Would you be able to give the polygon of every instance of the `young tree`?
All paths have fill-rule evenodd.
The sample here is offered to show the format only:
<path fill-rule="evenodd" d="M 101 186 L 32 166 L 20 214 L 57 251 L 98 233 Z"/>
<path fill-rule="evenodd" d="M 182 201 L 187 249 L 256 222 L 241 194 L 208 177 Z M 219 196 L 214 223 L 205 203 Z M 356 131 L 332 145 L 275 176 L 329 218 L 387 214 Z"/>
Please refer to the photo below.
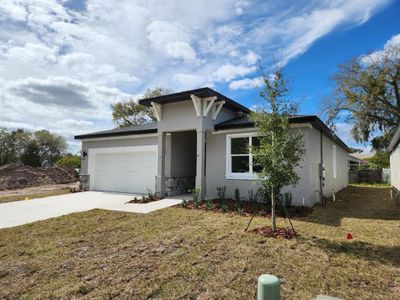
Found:
<path fill-rule="evenodd" d="M 119 127 L 127 127 L 145 124 L 151 122 L 155 120 L 152 110 L 148 107 L 141 105 L 136 101 L 132 99 L 128 99 L 130 100 L 120 101 L 115 103 L 111 106 L 113 111 L 112 115 L 114 123 Z M 147 90 L 143 97 L 145 99 L 164 95 L 172 93 L 172 91 L 165 88 L 157 87 L 151 90 Z"/>
<path fill-rule="evenodd" d="M 262 99 L 262 105 L 252 114 L 252 118 L 258 131 L 259 142 L 259 146 L 252 150 L 255 154 L 255 164 L 259 171 L 259 175 L 263 188 L 266 193 L 270 193 L 271 197 L 272 230 L 276 231 L 276 220 L 275 209 L 277 196 L 283 187 L 289 185 L 296 185 L 299 179 L 295 168 L 299 167 L 305 152 L 303 137 L 300 131 L 292 127 L 289 122 L 289 117 L 297 112 L 297 106 L 292 102 L 287 99 L 288 91 L 282 68 L 277 68 L 271 77 L 264 77 L 264 88 L 259 92 Z"/>
<path fill-rule="evenodd" d="M 361 58 L 357 57 L 348 62 L 339 66 L 339 71 L 333 78 L 336 84 L 334 95 L 326 100 L 323 108 L 327 115 L 328 123 L 339 117 L 344 117 L 347 122 L 353 124 L 352 132 L 354 139 L 360 142 L 366 142 L 370 140 L 371 135 L 377 131 L 382 131 L 382 136 L 373 140 L 372 146 L 377 150 L 386 148 L 395 130 L 400 124 L 400 47 L 388 47 L 377 55 L 368 55 Z"/>

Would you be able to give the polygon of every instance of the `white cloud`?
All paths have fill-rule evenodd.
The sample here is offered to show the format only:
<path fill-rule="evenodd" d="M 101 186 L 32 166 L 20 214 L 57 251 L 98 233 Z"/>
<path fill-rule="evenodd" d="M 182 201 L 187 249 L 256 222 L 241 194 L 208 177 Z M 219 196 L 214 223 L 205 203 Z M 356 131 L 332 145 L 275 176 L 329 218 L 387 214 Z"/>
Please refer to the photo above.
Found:
<path fill-rule="evenodd" d="M 342 26 L 351 27 L 366 21 L 391 0 L 311 1 L 304 0 L 288 3 L 273 1 L 223 0 L 187 0 L 183 6 L 181 1 L 97 0 L 86 0 L 82 10 L 68 8 L 63 0 L 7 0 L 0 7 L 0 101 L 3 126 L 21 125 L 25 128 L 45 128 L 66 134 L 71 145 L 78 145 L 71 140 L 72 135 L 82 131 L 91 131 L 112 126 L 110 104 L 119 99 L 142 93 L 147 89 L 156 86 L 164 86 L 178 91 L 207 85 L 212 86 L 227 85 L 232 89 L 257 87 L 261 79 L 255 77 L 256 65 L 261 59 L 263 65 L 269 64 L 280 54 L 285 63 L 307 50 L 317 39 Z"/>
<path fill-rule="evenodd" d="M 237 1 L 235 5 L 236 11 L 237 14 L 239 15 L 243 14 L 244 11 L 246 7 L 248 7 L 250 5 L 250 1 L 246 0 L 240 0 L 238 1 Z"/>
<path fill-rule="evenodd" d="M 257 77 L 255 78 L 246 78 L 238 80 L 233 81 L 229 84 L 229 88 L 233 90 L 244 89 L 253 89 L 262 85 L 262 81 L 263 82 L 261 77 Z"/>
<path fill-rule="evenodd" d="M 168 55 L 174 58 L 181 58 L 188 61 L 195 60 L 196 56 L 195 50 L 191 47 L 190 42 L 190 35 L 185 29 L 185 28 L 178 23 L 173 23 L 159 20 L 155 20 L 150 23 L 147 28 L 148 33 L 148 37 L 153 47 L 162 52 L 163 50 Z"/>
<path fill-rule="evenodd" d="M 238 65 L 226 64 L 216 70 L 213 74 L 216 81 L 230 81 L 235 78 L 238 77 L 242 77 L 247 74 L 255 72 L 257 68 L 255 66 L 247 67 L 242 65 Z"/>
<path fill-rule="evenodd" d="M 252 65 L 254 64 L 261 59 L 261 57 L 252 51 L 250 50 L 248 50 L 246 55 L 243 57 L 244 59 L 247 63 L 247 64 Z"/>
<path fill-rule="evenodd" d="M 24 21 L 27 15 L 26 9 L 22 6 L 21 7 L 18 3 L 14 3 L 10 1 L 4 1 L 0 7 L 0 20 L 5 19 L 11 19 L 15 21 Z"/>
<path fill-rule="evenodd" d="M 367 55 L 362 56 L 360 59 L 361 59 L 361 63 L 367 65 L 373 63 L 371 62 L 376 62 L 380 61 L 383 57 L 385 53 L 385 51 L 391 48 L 396 46 L 400 46 L 400 34 L 399 34 L 392 36 L 385 44 L 383 50 L 376 51 Z"/>
<path fill-rule="evenodd" d="M 302 6 L 281 7 L 278 13 L 263 20 L 247 35 L 246 42 L 262 40 L 264 45 L 268 46 L 270 50 L 275 55 L 275 59 L 281 59 L 285 63 L 305 52 L 316 40 L 332 31 L 340 26 L 356 26 L 364 23 L 377 11 L 391 1 L 367 0 L 360 0 L 346 1 L 342 1 L 319 1 L 319 6 L 312 2 L 307 3 Z"/>

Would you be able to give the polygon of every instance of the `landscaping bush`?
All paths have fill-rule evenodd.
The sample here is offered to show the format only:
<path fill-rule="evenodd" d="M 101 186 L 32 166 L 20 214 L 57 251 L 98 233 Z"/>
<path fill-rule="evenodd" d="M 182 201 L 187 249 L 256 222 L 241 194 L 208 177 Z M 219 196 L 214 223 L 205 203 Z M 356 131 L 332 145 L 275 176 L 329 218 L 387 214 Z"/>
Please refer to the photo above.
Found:
<path fill-rule="evenodd" d="M 234 195 L 235 201 L 235 207 L 236 211 L 240 214 L 242 212 L 240 192 L 239 188 L 236 188 L 235 191 L 235 197 Z"/>
<path fill-rule="evenodd" d="M 226 186 L 221 186 L 216 188 L 217 189 L 218 197 L 220 201 L 220 206 L 223 207 L 225 206 L 225 202 Z"/>
<path fill-rule="evenodd" d="M 76 155 L 69 155 L 63 157 L 56 162 L 56 165 L 59 167 L 71 167 L 77 169 L 75 168 L 80 168 L 81 161 L 80 160 L 80 156 Z"/>

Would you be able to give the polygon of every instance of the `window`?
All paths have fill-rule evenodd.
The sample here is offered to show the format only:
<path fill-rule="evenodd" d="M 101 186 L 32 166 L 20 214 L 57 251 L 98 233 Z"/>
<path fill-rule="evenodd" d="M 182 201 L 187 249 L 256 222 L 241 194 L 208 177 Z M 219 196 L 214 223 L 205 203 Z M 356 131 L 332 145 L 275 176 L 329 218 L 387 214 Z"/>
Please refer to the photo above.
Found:
<path fill-rule="evenodd" d="M 335 178 L 336 180 L 337 176 L 337 172 L 336 159 L 337 161 L 336 156 L 336 145 L 333 145 L 333 178 Z"/>
<path fill-rule="evenodd" d="M 244 134 L 235 134 L 227 135 L 227 148 L 226 171 L 226 175 L 227 179 L 257 179 L 257 172 L 260 168 L 254 165 L 253 158 L 254 160 L 254 156 L 251 152 L 251 148 L 259 146 L 259 140 L 255 133 L 248 133 Z"/>

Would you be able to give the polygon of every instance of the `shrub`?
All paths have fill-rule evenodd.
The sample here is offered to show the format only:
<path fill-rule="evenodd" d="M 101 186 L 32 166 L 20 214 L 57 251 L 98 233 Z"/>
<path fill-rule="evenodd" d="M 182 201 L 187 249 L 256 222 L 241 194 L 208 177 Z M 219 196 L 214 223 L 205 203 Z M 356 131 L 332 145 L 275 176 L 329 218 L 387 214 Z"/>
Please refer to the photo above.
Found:
<path fill-rule="evenodd" d="M 214 207 L 213 202 L 211 198 L 208 198 L 206 201 L 206 207 L 208 210 L 212 210 Z"/>
<path fill-rule="evenodd" d="M 192 190 L 188 191 L 192 193 L 192 196 L 195 207 L 198 207 L 200 205 L 200 201 L 199 196 L 200 189 L 194 189 Z"/>
<path fill-rule="evenodd" d="M 69 155 L 63 157 L 56 162 L 56 165 L 59 167 L 65 167 L 80 168 L 81 161 L 80 160 L 80 156 L 74 155 Z"/>
<path fill-rule="evenodd" d="M 225 202 L 226 186 L 222 186 L 215 188 L 217 189 L 218 197 L 220 202 L 220 206 L 226 205 Z"/>
<path fill-rule="evenodd" d="M 155 194 L 153 194 L 152 190 L 149 188 L 147 188 L 148 194 L 147 192 L 148 199 L 152 200 L 152 201 L 156 200 Z"/>
<path fill-rule="evenodd" d="M 224 212 L 226 212 L 228 208 L 228 207 L 224 202 L 221 206 L 221 210 Z"/>
<path fill-rule="evenodd" d="M 237 186 L 234 193 L 235 207 L 236 211 L 240 213 L 241 211 L 241 204 L 240 191 L 238 187 Z"/>

